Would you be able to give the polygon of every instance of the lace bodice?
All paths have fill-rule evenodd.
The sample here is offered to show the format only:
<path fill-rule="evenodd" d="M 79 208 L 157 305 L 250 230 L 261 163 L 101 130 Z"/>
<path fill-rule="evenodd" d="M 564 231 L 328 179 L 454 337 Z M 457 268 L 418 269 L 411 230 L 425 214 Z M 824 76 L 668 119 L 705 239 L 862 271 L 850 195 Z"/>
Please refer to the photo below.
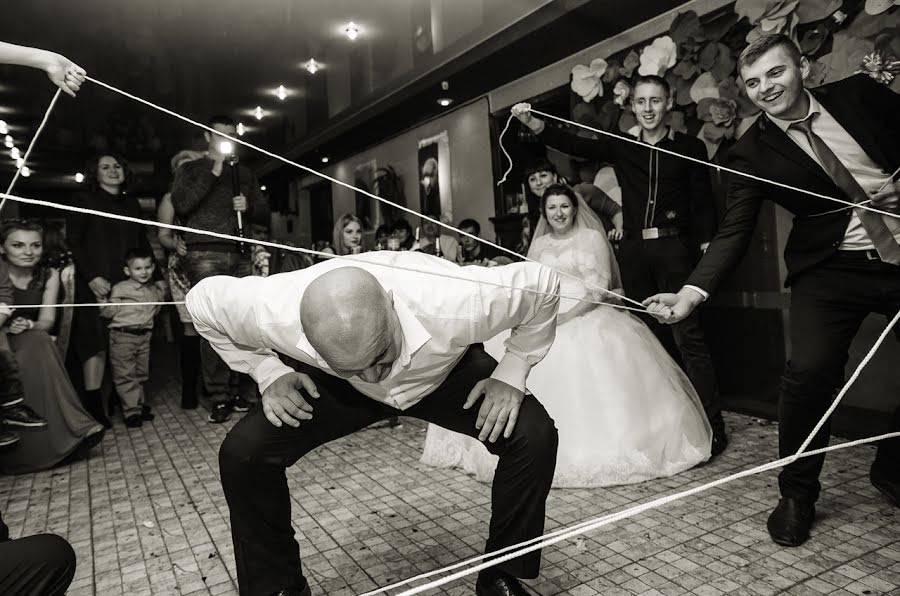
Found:
<path fill-rule="evenodd" d="M 569 238 L 557 239 L 548 234 L 536 239 L 529 256 L 542 263 L 557 270 L 575 277 L 560 276 L 561 295 L 574 298 L 589 297 L 594 300 L 602 300 L 606 295 L 605 289 L 610 289 L 611 269 L 610 260 L 612 256 L 609 252 L 605 239 L 596 231 L 584 229 L 579 231 Z M 575 301 L 563 299 L 559 310 L 564 311 L 574 306 Z"/>

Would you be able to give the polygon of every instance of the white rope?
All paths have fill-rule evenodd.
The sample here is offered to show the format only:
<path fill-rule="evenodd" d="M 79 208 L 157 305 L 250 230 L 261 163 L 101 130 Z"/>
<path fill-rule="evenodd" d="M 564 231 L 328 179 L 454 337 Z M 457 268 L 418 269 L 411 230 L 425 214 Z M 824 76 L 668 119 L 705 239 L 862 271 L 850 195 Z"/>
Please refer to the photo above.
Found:
<path fill-rule="evenodd" d="M 365 259 L 359 259 L 360 255 L 337 255 L 279 243 L 249 238 L 242 238 L 237 236 L 138 218 L 53 202 L 27 198 L 0 192 L 1 197 L 17 202 L 53 208 L 127 222 L 208 236 L 224 240 L 256 244 L 287 251 L 298 252 L 326 258 L 340 258 L 388 268 L 401 270 L 495 287 L 537 295 L 569 299 L 596 305 L 641 313 L 647 312 L 643 307 L 639 309 L 619 304 L 564 295 L 559 293 L 547 292 L 497 283 L 484 280 L 478 280 L 437 271 L 393 264 L 373 262 Z"/>
<path fill-rule="evenodd" d="M 509 249 L 464 231 L 394 202 L 308 167 L 236 137 L 225 134 L 197 121 L 182 115 L 125 91 L 91 77 L 87 75 L 86 79 L 107 89 L 207 131 L 236 143 L 252 149 L 272 158 L 364 195 L 412 215 L 431 222 L 439 226 L 478 241 L 517 258 L 530 262 L 536 261 Z M 604 288 L 596 287 L 605 293 L 625 302 L 629 302 L 640 308 L 640 312 L 647 311 L 641 303 L 625 296 Z M 568 273 L 548 267 L 553 270 L 559 275 L 584 283 L 580 278 Z"/>
<path fill-rule="evenodd" d="M 874 355 L 877 350 L 900 318 L 900 309 L 898 311 L 880 335 L 873 346 L 862 360 L 836 398 L 798 450 L 797 455 L 801 454 L 809 445 L 830 416 L 835 410 L 851 386 Z"/>
<path fill-rule="evenodd" d="M 625 142 L 634 144 L 696 163 L 764 183 L 769 184 L 804 194 L 817 198 L 839 203 L 849 207 L 861 209 L 900 220 L 900 214 L 894 213 L 833 197 L 772 180 L 724 166 L 717 165 L 701 159 L 681 154 L 677 152 L 655 146 L 651 146 L 637 140 L 575 122 L 537 110 L 531 109 L 532 113 L 578 127 Z"/>
<path fill-rule="evenodd" d="M 507 151 L 503 143 L 503 138 L 509 128 L 514 117 L 511 113 L 503 130 L 499 136 L 499 146 L 504 155 L 509 163 L 508 167 L 501 178 L 496 185 L 499 186 L 506 182 L 508 175 L 512 172 L 514 164 L 510 155 Z"/>
<path fill-rule="evenodd" d="M 17 167 L 13 177 L 7 188 L 6 193 L 11 193 L 18 179 L 23 168 L 26 167 L 29 158 L 38 138 L 43 130 L 56 103 L 61 93 L 61 87 L 57 89 L 34 136 L 33 136 L 25 153 L 22 159 L 21 166 Z M 5 196 L 0 202 L 0 211 L 1 213 L 7 199 Z"/>
<path fill-rule="evenodd" d="M 701 492 L 730 481 L 786 464 L 793 463 L 796 459 L 825 451 L 819 450 L 803 453 L 806 447 L 837 406 L 837 404 L 855 382 L 862 371 L 876 352 L 900 317 L 900 310 L 883 332 L 845 384 L 831 408 L 824 414 L 797 453 L 763 465 L 756 468 L 727 477 L 724 481 L 718 480 L 674 496 L 680 498 Z M 576 530 L 589 525 L 593 528 L 598 527 L 597 523 L 615 517 L 612 522 L 623 518 L 615 516 L 608 516 L 585 522 L 560 530 L 544 537 L 538 537 L 491 553 L 485 554 L 465 562 L 456 564 L 403 581 L 378 591 L 368 593 L 363 596 L 369 596 L 427 577 L 442 573 L 468 564 L 473 561 L 477 561 L 511 551 L 516 551 L 504 558 L 496 559 L 459 573 L 453 579 L 472 573 L 534 550 L 541 548 L 541 544 L 551 544 L 558 541 L 556 538 L 563 533 Z M 643 504 L 624 512 L 635 511 L 634 515 L 647 510 Z M 659 502 L 661 506 L 676 499 L 670 499 L 669 497 L 650 502 L 655 503 Z M 434 587 L 453 580 L 449 579 L 436 583 Z M 885 434 L 871 440 L 878 440 L 887 436 Z M 532 547 L 533 543 L 541 541 L 538 546 Z M 900 436 L 900 432 L 891 434 Z M 411 594 L 418 592 L 403 592 Z"/>
<path fill-rule="evenodd" d="M 893 182 L 895 177 L 900 173 L 900 167 L 898 167 L 875 192 L 878 193 L 882 192 L 887 186 L 889 184 Z M 810 215 L 809 218 L 818 217 L 840 212 L 849 209 L 849 206 Z M 868 199 L 855 204 L 856 206 L 863 205 L 867 205 L 873 201 L 873 199 Z"/>
<path fill-rule="evenodd" d="M 402 592 L 396 596 L 409 596 L 439 587 L 450 582 L 528 553 L 587 532 L 668 504 L 742 478 L 768 471 L 794 461 L 798 456 L 792 455 L 690 489 L 635 506 L 620 512 L 584 522 L 574 527 L 566 528 L 562 531 L 557 531 L 553 537 L 542 540 L 525 548 L 511 552 L 476 566 Z M 803 453 L 798 457 L 803 458 L 892 438 L 900 438 L 900 432 L 892 432 L 823 448 Z M 360 596 L 373 596 L 400 584 L 365 593 Z M 478 557 L 482 558 L 496 556 L 501 550 Z M 431 573 L 439 573 L 445 570 L 439 570 Z M 401 583 L 410 583 L 412 579 Z"/>

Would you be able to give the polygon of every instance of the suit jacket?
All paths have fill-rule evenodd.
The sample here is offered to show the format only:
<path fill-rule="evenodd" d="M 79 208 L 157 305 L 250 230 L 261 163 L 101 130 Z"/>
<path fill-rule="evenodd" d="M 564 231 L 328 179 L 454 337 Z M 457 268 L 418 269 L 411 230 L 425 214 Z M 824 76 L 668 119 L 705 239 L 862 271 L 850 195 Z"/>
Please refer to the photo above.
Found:
<path fill-rule="evenodd" d="M 833 255 L 843 238 L 852 213 L 850 208 L 817 217 L 810 216 L 840 208 L 841 204 L 732 174 L 730 179 L 726 210 L 717 233 L 704 256 L 686 283 L 713 292 L 740 261 L 751 239 L 763 200 L 771 200 L 795 215 L 784 254 L 788 273 L 786 285 L 803 272 L 821 263 Z M 894 172 L 900 161 L 900 96 L 863 73 L 810 91 L 816 98 L 859 144 L 870 158 L 887 173 Z M 827 173 L 776 125 L 763 114 L 729 151 L 729 167 L 775 181 L 848 201 L 852 199 L 836 186 Z"/>

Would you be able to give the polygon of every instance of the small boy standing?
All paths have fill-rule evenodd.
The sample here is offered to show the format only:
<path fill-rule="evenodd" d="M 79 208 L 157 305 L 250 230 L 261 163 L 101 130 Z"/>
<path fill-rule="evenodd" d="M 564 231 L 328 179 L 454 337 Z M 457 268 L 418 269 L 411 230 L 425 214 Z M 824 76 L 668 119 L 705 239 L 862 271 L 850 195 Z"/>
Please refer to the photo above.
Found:
<path fill-rule="evenodd" d="M 140 427 L 144 421 L 151 421 L 154 417 L 145 401 L 143 384 L 149 379 L 149 360 L 151 339 L 155 315 L 160 311 L 160 306 L 118 306 L 111 304 L 101 307 L 101 314 L 109 319 L 110 345 L 109 353 L 115 387 L 121 400 L 125 425 L 130 428 Z M 124 271 L 128 279 L 114 285 L 109 298 L 110 303 L 124 304 L 162 301 L 165 293 L 163 281 L 151 282 L 154 270 L 153 254 L 143 249 L 132 249 L 126 256 Z"/>

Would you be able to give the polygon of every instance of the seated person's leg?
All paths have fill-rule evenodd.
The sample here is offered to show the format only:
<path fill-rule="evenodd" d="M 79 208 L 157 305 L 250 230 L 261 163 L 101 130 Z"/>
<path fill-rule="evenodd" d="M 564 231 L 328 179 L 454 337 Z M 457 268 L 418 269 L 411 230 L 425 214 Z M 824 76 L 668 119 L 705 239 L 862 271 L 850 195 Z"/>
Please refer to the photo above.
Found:
<path fill-rule="evenodd" d="M 28 596 L 61 596 L 65 594 L 75 574 L 76 564 L 75 554 L 68 542 L 59 536 L 51 534 L 42 534 L 0 543 L 0 594 Z"/>

